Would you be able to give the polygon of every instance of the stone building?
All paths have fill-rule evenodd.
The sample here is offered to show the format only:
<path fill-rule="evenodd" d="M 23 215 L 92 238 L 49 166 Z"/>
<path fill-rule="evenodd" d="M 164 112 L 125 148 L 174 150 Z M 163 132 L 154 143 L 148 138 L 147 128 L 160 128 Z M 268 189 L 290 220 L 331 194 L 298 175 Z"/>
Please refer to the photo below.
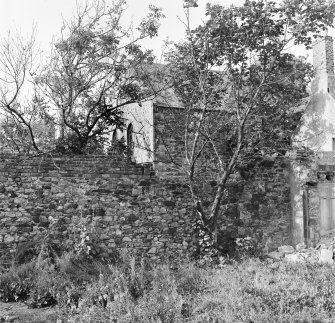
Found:
<path fill-rule="evenodd" d="M 253 183 L 247 183 L 236 205 L 235 216 L 241 219 L 245 216 L 245 205 L 249 210 L 248 216 L 263 221 L 261 214 L 270 206 L 276 208 L 282 203 L 278 209 L 287 211 L 287 218 L 283 222 L 283 215 L 279 216 L 274 208 L 270 211 L 272 220 L 281 222 L 281 230 L 286 230 L 284 242 L 295 244 L 303 242 L 310 244 L 316 243 L 321 236 L 334 234 L 335 228 L 335 92 L 335 82 L 333 41 L 330 35 L 322 38 L 317 39 L 313 45 L 313 64 L 316 70 L 315 77 L 311 85 L 311 92 L 310 101 L 303 115 L 302 121 L 293 139 L 292 151 L 286 160 L 276 161 L 280 166 L 279 174 L 284 174 L 284 180 L 288 184 L 283 186 L 277 201 L 264 200 L 261 196 L 257 202 L 248 192 L 249 187 L 262 187 L 270 196 L 273 185 L 268 182 L 274 181 L 276 171 L 271 174 L 273 170 L 267 169 L 258 170 Z M 182 134 L 176 125 L 180 122 L 182 111 L 180 102 L 171 93 L 148 102 L 140 107 L 136 104 L 126 107 L 125 116 L 128 120 L 127 134 L 123 134 L 134 148 L 133 153 L 134 160 L 139 163 L 153 163 L 157 172 L 163 170 L 161 177 L 166 173 L 168 162 L 182 153 Z M 291 206 L 285 209 L 287 198 L 288 193 Z M 269 233 L 270 240 L 277 240 Z M 173 177 L 173 170 L 167 174 Z M 133 135 L 129 136 L 130 130 Z"/>
<path fill-rule="evenodd" d="M 223 198 L 220 217 L 222 224 L 220 228 L 222 235 L 231 240 L 235 238 L 248 236 L 255 237 L 263 245 L 267 244 L 270 249 L 283 244 L 288 244 L 292 242 L 292 230 L 289 181 L 290 175 L 288 158 L 283 157 L 272 159 L 263 160 L 243 174 L 243 178 L 239 177 L 237 183 L 228 183 L 228 194 Z M 113 134 L 114 139 L 122 138 L 131 149 L 132 160 L 138 164 L 151 164 L 156 175 L 160 179 L 174 179 L 186 184 L 185 179 L 179 168 L 173 162 L 185 156 L 184 145 L 184 129 L 186 122 L 186 116 L 185 111 L 176 97 L 172 92 L 168 91 L 153 100 L 140 104 L 133 104 L 124 108 L 124 117 L 127 121 L 124 131 L 116 130 Z M 213 175 L 203 181 L 203 194 L 214 192 Z"/>
<path fill-rule="evenodd" d="M 171 161 L 180 158 L 183 154 L 183 119 L 185 115 L 175 97 L 169 91 L 164 96 L 142 104 L 129 106 L 125 109 L 124 116 L 127 120 L 126 130 L 113 133 L 114 140 L 124 138 L 132 154 L 131 159 L 114 156 L 52 156 L 47 155 L 31 157 L 27 156 L 0 155 L 0 259 L 14 253 L 18 245 L 34 240 L 40 241 L 41 234 L 45 234 L 56 243 L 64 244 L 66 248 L 70 248 L 80 241 L 81 233 L 84 228 L 106 257 L 112 256 L 116 249 L 127 247 L 139 255 L 149 256 L 154 259 L 192 253 L 196 250 L 197 237 L 192 227 L 196 219 L 193 206 L 185 179 Z M 236 237 L 253 237 L 262 245 L 267 244 L 270 250 L 283 244 L 291 243 L 291 230 L 289 176 L 288 162 L 284 157 L 273 160 L 264 160 L 244 174 L 245 177 L 230 181 L 228 192 L 222 201 L 221 212 L 220 236 L 222 245 L 231 245 Z M 203 181 L 203 191 L 210 194 L 216 187 L 215 181 Z"/>
<path fill-rule="evenodd" d="M 124 111 L 124 116 L 127 121 L 124 131 L 116 130 L 112 137 L 115 141 L 123 138 L 129 148 L 131 160 L 119 159 L 109 156 L 22 156 L 0 155 L 0 257 L 13 253 L 18 245 L 26 243 L 45 232 L 56 241 L 63 242 L 69 247 L 80 240 L 80 231 L 84 226 L 94 237 L 107 258 L 118 248 L 129 247 L 141 255 L 148 255 L 153 258 L 180 253 L 194 252 L 194 233 L 191 226 L 195 219 L 188 189 L 184 179 L 171 161 L 183 156 L 183 109 L 173 93 L 166 91 L 164 95 L 139 105 L 135 104 L 127 106 Z M 305 113 L 301 127 L 297 130 L 292 151 L 288 157 L 274 158 L 261 161 L 236 181 L 229 182 L 228 192 L 221 204 L 221 236 L 232 240 L 239 237 L 253 236 L 261 245 L 267 245 L 270 250 L 284 244 L 315 243 L 323 236 L 332 235 L 335 227 L 335 122 L 335 97 L 333 43 L 329 36 L 314 44 L 314 62 L 317 72 L 312 88 L 311 100 Z M 216 182 L 203 182 L 204 193 L 215 189 Z"/>

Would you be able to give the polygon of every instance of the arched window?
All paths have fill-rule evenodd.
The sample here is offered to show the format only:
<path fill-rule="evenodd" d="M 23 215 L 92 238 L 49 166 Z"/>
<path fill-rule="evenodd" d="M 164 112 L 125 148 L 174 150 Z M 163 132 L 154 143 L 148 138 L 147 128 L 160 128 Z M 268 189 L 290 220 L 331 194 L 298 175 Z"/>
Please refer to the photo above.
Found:
<path fill-rule="evenodd" d="M 112 137 L 112 142 L 115 143 L 117 142 L 117 130 L 116 128 L 113 132 Z"/>
<path fill-rule="evenodd" d="M 130 123 L 127 128 L 127 146 L 129 150 L 132 156 L 134 150 L 134 146 L 133 129 L 133 125 Z"/>

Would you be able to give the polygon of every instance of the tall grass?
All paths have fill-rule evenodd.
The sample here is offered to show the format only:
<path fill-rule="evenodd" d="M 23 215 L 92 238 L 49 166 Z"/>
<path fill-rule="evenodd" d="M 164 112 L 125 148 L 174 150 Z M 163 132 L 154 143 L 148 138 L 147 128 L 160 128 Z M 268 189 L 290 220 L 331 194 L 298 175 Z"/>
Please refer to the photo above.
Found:
<path fill-rule="evenodd" d="M 75 315 L 70 316 L 81 322 L 158 322 L 249 322 L 316 322 L 330 318 L 335 311 L 335 272 L 333 267 L 322 265 L 296 265 L 285 263 L 272 263 L 262 262 L 256 259 L 249 259 L 242 262 L 225 265 L 222 269 L 208 268 L 200 268 L 189 262 L 181 263 L 177 269 L 172 269 L 167 265 L 160 265 L 154 268 L 143 277 L 140 266 L 132 275 L 113 266 L 113 275 L 100 278 L 100 283 L 93 283 L 88 285 Z M 92 302 L 92 296 L 104 293 L 108 289 L 109 300 L 105 307 L 97 302 Z M 142 291 L 137 294 L 133 294 L 134 284 Z"/>
<path fill-rule="evenodd" d="M 37 306 L 46 306 L 56 302 L 59 315 L 65 322 L 151 322 L 155 323 L 194 322 L 317 322 L 330 319 L 335 311 L 335 268 L 329 265 L 276 263 L 257 259 L 246 259 L 240 262 L 233 261 L 218 268 L 200 266 L 190 261 L 182 260 L 174 264 L 168 263 L 153 265 L 137 260 L 130 255 L 123 255 L 116 264 L 102 263 L 96 260 L 71 253 L 66 253 L 51 260 L 48 256 L 39 255 L 26 264 L 14 266 L 7 272 L 0 275 L 0 288 L 2 300 L 11 301 L 26 299 Z"/>

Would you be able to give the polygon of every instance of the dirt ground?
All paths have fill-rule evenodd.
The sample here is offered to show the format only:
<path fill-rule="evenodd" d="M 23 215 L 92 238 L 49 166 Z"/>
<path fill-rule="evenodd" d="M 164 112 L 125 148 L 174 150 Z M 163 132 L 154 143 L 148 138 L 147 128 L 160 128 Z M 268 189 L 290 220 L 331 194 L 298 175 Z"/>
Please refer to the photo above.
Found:
<path fill-rule="evenodd" d="M 38 308 L 30 309 L 26 304 L 18 302 L 19 303 L 6 303 L 0 302 L 0 322 L 26 323 L 57 323 L 57 318 L 56 309 L 52 307 L 42 308 Z"/>

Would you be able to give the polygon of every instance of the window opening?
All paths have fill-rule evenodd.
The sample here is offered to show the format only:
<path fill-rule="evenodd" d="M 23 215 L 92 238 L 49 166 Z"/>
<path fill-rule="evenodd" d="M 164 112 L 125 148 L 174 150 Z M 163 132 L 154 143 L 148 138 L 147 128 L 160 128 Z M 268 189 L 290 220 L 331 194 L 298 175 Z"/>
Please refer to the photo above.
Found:
<path fill-rule="evenodd" d="M 130 123 L 127 129 L 127 146 L 131 155 L 133 155 L 134 147 L 133 129 L 133 125 L 131 124 Z"/>
<path fill-rule="evenodd" d="M 117 130 L 116 128 L 113 132 L 112 137 L 112 142 L 115 143 L 117 142 Z"/>

